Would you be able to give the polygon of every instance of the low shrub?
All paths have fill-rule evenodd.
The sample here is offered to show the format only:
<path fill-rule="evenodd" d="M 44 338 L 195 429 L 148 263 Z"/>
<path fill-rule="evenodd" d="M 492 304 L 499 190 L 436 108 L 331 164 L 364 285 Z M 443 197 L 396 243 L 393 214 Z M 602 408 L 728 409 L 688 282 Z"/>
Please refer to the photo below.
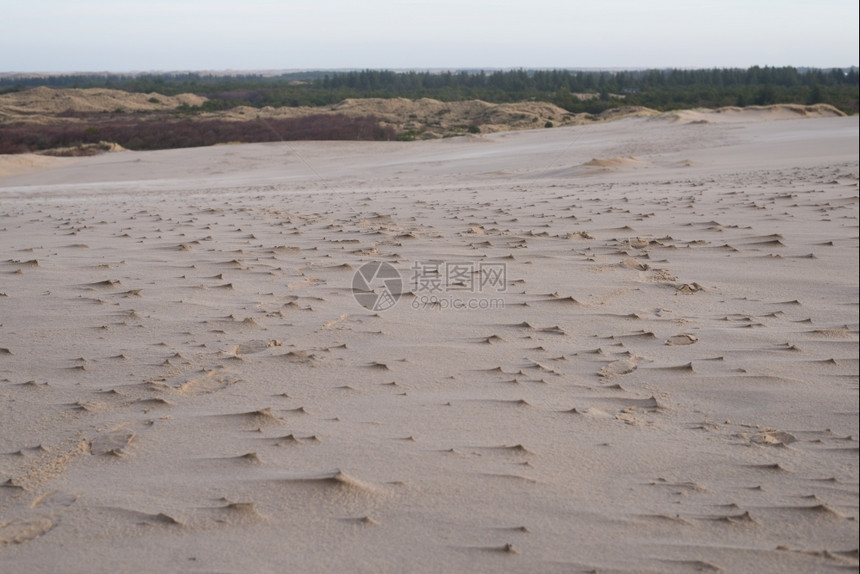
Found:
<path fill-rule="evenodd" d="M 113 142 L 132 150 L 152 150 L 207 146 L 223 143 L 237 142 L 241 143 L 306 140 L 353 140 L 376 141 L 394 140 L 398 137 L 393 127 L 381 125 L 379 119 L 370 115 L 358 117 L 341 114 L 319 114 L 298 118 L 238 121 L 218 120 L 195 120 L 164 116 L 111 116 L 100 118 L 94 115 L 88 118 L 88 124 L 72 123 L 37 125 L 26 123 L 4 124 L 0 129 L 0 154 L 28 153 L 60 148 L 71 148 L 96 144 L 104 141 Z"/>

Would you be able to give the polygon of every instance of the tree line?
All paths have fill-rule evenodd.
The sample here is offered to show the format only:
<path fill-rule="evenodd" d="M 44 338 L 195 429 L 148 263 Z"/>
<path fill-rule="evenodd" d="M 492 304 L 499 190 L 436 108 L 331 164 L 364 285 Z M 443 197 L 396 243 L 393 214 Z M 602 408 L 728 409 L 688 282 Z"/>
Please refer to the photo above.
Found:
<path fill-rule="evenodd" d="M 313 106 L 331 105 L 348 98 L 380 97 L 431 98 L 444 101 L 478 99 L 494 103 L 533 100 L 551 102 L 573 113 L 599 113 L 611 108 L 628 105 L 644 106 L 663 111 L 682 108 L 763 105 L 782 103 L 810 104 L 828 103 L 850 114 L 857 113 L 860 88 L 857 67 L 831 69 L 756 66 L 749 68 L 679 69 L 660 69 L 621 71 L 525 70 L 394 71 L 390 70 L 318 71 L 287 73 L 278 75 L 248 74 L 225 75 L 197 73 L 131 74 L 85 74 L 0 78 L 0 93 L 40 86 L 88 88 L 99 87 L 146 93 L 157 92 L 166 95 L 193 93 L 210 98 L 204 105 L 187 111 L 211 111 L 245 105 L 254 107 Z M 579 97 L 583 92 L 597 95 L 586 99 Z"/>

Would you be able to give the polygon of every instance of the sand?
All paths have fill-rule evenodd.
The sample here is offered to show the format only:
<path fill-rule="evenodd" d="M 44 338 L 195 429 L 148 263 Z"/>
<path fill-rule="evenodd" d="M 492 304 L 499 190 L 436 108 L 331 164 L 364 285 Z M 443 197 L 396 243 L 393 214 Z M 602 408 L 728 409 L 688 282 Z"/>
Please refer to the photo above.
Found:
<path fill-rule="evenodd" d="M 207 98 L 188 93 L 175 96 L 167 96 L 157 93 L 134 93 L 121 90 L 101 88 L 90 88 L 86 89 L 68 88 L 60 89 L 44 87 L 38 87 L 26 90 L 11 92 L 0 95 L 0 118 L 6 121 L 32 121 L 34 117 L 49 116 L 71 112 L 80 113 L 114 113 L 118 112 L 133 113 L 162 111 L 175 109 L 182 105 L 199 106 L 206 102 Z"/>
<path fill-rule="evenodd" d="M 0 183 L 0 572 L 795 572 L 857 570 L 858 557 L 858 117 L 778 119 L 756 111 L 715 122 L 699 111 L 590 125 L 408 143 L 311 142 L 243 145 L 28 162 Z"/>

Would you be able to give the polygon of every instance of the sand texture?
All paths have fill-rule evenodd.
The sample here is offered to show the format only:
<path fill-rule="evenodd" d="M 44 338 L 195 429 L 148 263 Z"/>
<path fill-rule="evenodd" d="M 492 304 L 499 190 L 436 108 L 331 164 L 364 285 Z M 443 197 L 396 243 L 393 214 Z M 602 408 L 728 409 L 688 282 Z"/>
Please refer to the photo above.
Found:
<path fill-rule="evenodd" d="M 316 142 L 256 144 L 76 158 L 0 157 L 0 315 L 0 572 L 838 572 L 858 568 L 858 118 L 729 110 L 639 117 L 588 125 L 416 142 Z M 400 274 L 399 286 L 366 275 L 367 290 L 354 289 L 356 273 L 384 261 Z M 394 305 L 364 308 L 356 296 L 371 300 Z"/>

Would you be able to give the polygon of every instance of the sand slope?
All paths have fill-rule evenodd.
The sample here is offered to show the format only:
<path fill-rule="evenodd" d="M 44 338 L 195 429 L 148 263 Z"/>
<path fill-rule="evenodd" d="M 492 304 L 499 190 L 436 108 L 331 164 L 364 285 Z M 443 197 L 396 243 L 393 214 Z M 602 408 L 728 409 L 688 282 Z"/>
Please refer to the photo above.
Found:
<path fill-rule="evenodd" d="M 9 175 L 0 184 L 0 571 L 405 572 L 806 572 L 858 568 L 858 124 L 857 117 L 723 123 L 639 117 L 605 124 L 425 142 L 258 144 L 69 159 L 49 170 Z M 386 310 L 365 309 L 353 297 L 354 274 L 367 262 L 389 262 L 403 277 L 396 305 Z"/>
<path fill-rule="evenodd" d="M 69 161 L 63 158 L 27 153 L 29 154 L 0 155 L 0 178 L 4 178 L 16 175 L 37 171 L 41 171 L 61 166 L 67 164 Z"/>

